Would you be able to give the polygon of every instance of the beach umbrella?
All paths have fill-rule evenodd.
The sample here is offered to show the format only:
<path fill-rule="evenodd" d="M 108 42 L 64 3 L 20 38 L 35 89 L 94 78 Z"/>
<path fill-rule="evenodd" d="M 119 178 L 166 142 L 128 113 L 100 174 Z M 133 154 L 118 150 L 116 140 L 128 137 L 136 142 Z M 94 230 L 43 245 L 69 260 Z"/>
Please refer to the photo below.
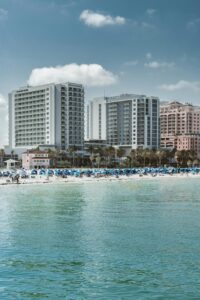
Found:
<path fill-rule="evenodd" d="M 37 171 L 38 170 L 35 169 L 31 170 L 31 175 L 37 175 Z"/>

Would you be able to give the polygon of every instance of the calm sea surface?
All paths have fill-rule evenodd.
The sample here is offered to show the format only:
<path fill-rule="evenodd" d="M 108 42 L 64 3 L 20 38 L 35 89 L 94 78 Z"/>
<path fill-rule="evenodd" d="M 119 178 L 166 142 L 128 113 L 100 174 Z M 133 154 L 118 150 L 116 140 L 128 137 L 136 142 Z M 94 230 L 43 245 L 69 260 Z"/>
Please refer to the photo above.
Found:
<path fill-rule="evenodd" d="M 171 179 L 140 180 L 120 182 L 74 184 L 68 185 L 0 186 L 0 300 L 31 299 L 142 299 L 200 299 L 200 178 L 192 179 Z"/>

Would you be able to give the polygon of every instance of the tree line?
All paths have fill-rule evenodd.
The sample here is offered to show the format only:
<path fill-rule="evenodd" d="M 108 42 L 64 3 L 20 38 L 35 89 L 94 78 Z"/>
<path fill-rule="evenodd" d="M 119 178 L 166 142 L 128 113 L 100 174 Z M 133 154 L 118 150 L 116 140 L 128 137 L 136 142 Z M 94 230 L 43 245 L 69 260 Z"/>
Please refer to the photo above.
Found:
<path fill-rule="evenodd" d="M 53 162 L 53 166 L 59 168 L 72 168 L 77 167 L 100 168 L 123 168 L 146 167 L 162 167 L 166 166 L 183 167 L 196 167 L 200 166 L 200 161 L 198 157 L 196 152 L 190 150 L 186 150 L 178 151 L 176 149 L 170 150 L 166 149 L 161 149 L 157 150 L 153 149 L 133 149 L 128 152 L 122 148 L 117 149 L 112 146 L 106 147 L 105 148 L 101 147 L 88 146 L 88 148 L 84 151 L 79 151 L 75 146 L 70 148 L 66 151 L 54 150 L 49 149 L 48 152 Z M 0 155 L 2 158 L 5 154 L 3 149 L 0 149 Z M 39 151 L 39 148 L 35 149 Z"/>
<path fill-rule="evenodd" d="M 69 148 L 67 152 L 57 155 L 60 159 L 60 164 L 71 167 L 90 167 L 101 168 L 99 167 L 116 168 L 120 167 L 122 168 L 145 167 L 158 167 L 163 166 L 186 167 L 196 167 L 200 165 L 200 161 L 198 157 L 196 152 L 190 150 L 186 150 L 178 151 L 176 149 L 170 150 L 158 149 L 160 150 L 150 149 L 133 149 L 127 153 L 125 149 L 121 148 L 117 149 L 111 146 L 106 148 L 89 146 L 87 149 L 85 154 L 79 152 L 73 148 Z M 59 159 L 57 162 L 59 163 Z"/>

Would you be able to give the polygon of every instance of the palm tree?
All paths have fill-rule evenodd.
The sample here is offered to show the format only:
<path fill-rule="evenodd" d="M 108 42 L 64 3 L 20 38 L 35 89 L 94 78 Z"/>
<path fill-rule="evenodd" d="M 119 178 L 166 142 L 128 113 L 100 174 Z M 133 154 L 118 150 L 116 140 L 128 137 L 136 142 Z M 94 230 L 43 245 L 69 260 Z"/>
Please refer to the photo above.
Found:
<path fill-rule="evenodd" d="M 89 145 L 88 147 L 88 151 L 92 156 L 94 151 L 94 146 L 93 145 Z"/>
<path fill-rule="evenodd" d="M 141 155 L 143 159 L 143 165 L 145 168 L 146 164 L 146 160 L 148 156 L 148 149 L 142 149 Z"/>
<path fill-rule="evenodd" d="M 165 159 L 167 163 L 171 163 L 169 164 L 176 162 L 177 164 L 176 156 L 175 158 L 176 154 L 174 153 L 176 153 L 176 149 L 168 150 L 169 149 L 165 150 L 165 155 L 166 155 Z"/>
<path fill-rule="evenodd" d="M 119 148 L 118 150 L 117 148 L 117 157 L 121 158 L 122 157 L 125 155 L 125 150 L 123 148 Z"/>
<path fill-rule="evenodd" d="M 75 163 L 75 158 L 76 146 L 74 145 L 73 147 L 69 147 L 68 150 L 68 151 L 70 155 L 71 157 L 72 155 L 72 167 L 74 167 Z"/>
<path fill-rule="evenodd" d="M 109 165 L 111 161 L 111 158 L 115 156 L 115 148 L 111 146 L 106 148 L 105 149 L 105 154 L 107 158 L 107 165 L 108 167 L 108 163 Z"/>
<path fill-rule="evenodd" d="M 193 167 L 198 167 L 199 165 L 199 159 L 197 157 L 194 161 L 193 159 Z"/>
<path fill-rule="evenodd" d="M 5 153 L 4 149 L 0 149 L 0 156 L 4 156 L 5 154 Z"/>
<path fill-rule="evenodd" d="M 101 160 L 101 156 L 99 154 L 96 158 L 96 162 L 98 166 L 98 168 L 99 168 Z"/>
<path fill-rule="evenodd" d="M 142 149 L 132 149 L 129 155 L 130 159 L 130 161 L 131 167 L 135 166 L 138 167 L 145 164 L 146 163 L 147 151 L 144 155 L 144 150 Z"/>
<path fill-rule="evenodd" d="M 125 163 L 126 167 L 127 167 L 131 168 L 132 166 L 132 159 L 130 155 L 130 153 L 126 158 Z"/>
<path fill-rule="evenodd" d="M 143 159 L 142 154 L 143 150 L 141 149 L 137 149 L 139 148 L 136 149 L 133 151 L 134 161 L 136 165 L 136 166 L 140 166 L 142 163 Z"/>
<path fill-rule="evenodd" d="M 187 166 L 190 167 L 192 166 L 193 162 L 189 159 L 187 162 Z"/>
<path fill-rule="evenodd" d="M 123 148 L 118 148 L 120 149 L 117 149 L 116 153 L 118 159 L 119 157 L 120 163 L 121 166 L 122 160 L 121 161 L 122 158 L 125 154 L 125 150 Z"/>
<path fill-rule="evenodd" d="M 90 156 L 90 160 L 92 168 L 93 168 L 93 163 L 95 159 L 93 152 Z"/>
<path fill-rule="evenodd" d="M 195 152 L 196 151 L 190 150 L 182 150 L 180 151 L 176 151 L 175 154 L 175 158 L 177 162 L 177 165 L 186 166 L 188 165 L 188 161 L 193 161 L 197 156 Z"/>
<path fill-rule="evenodd" d="M 182 155 L 181 151 L 177 151 L 175 152 L 175 156 L 174 156 L 177 164 L 177 168 L 181 162 L 181 159 Z"/>
<path fill-rule="evenodd" d="M 193 150 L 188 150 L 188 155 L 191 160 L 193 160 L 197 158 L 197 153 Z"/>
<path fill-rule="evenodd" d="M 13 159 L 14 154 L 14 150 L 11 150 L 11 158 Z"/>
<path fill-rule="evenodd" d="M 158 159 L 158 166 L 162 166 L 162 162 L 165 157 L 166 159 L 166 151 L 162 150 L 158 150 L 157 152 L 156 150 L 156 156 Z"/>
<path fill-rule="evenodd" d="M 101 157 L 104 155 L 104 151 L 102 147 L 98 147 L 95 149 L 95 153 Z"/>
<path fill-rule="evenodd" d="M 136 161 L 136 153 L 135 149 L 132 149 L 130 153 L 127 158 L 128 158 L 130 165 L 130 167 L 133 167 L 133 165 Z"/>
<path fill-rule="evenodd" d="M 155 151 L 151 149 L 147 149 L 146 152 L 146 159 L 148 159 L 148 163 L 150 167 L 151 166 L 154 165 L 156 160 L 156 156 Z"/>

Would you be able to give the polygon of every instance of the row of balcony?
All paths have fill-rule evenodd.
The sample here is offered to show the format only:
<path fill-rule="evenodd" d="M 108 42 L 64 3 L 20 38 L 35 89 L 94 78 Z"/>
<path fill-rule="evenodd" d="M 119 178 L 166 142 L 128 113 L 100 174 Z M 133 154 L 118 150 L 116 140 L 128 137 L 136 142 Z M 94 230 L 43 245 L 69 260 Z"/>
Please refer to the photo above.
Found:
<path fill-rule="evenodd" d="M 45 95 L 40 95 L 42 96 L 32 97 L 27 97 L 16 99 L 15 97 L 15 105 L 19 105 L 18 106 L 30 103 L 42 102 L 49 101 L 49 98 L 45 97 Z"/>
<path fill-rule="evenodd" d="M 42 113 L 40 114 L 29 114 L 25 116 L 23 115 L 17 115 L 15 118 L 15 120 L 27 120 L 34 119 L 43 118 L 48 119 L 44 117 L 47 117 Z"/>
<path fill-rule="evenodd" d="M 47 120 L 43 118 L 27 118 L 29 119 L 20 120 L 16 120 L 15 124 L 16 122 L 16 124 L 23 123 L 25 124 L 30 123 L 28 124 L 35 122 L 33 123 L 38 122 L 37 126 L 38 124 L 39 126 L 40 122 L 44 122 Z"/>

